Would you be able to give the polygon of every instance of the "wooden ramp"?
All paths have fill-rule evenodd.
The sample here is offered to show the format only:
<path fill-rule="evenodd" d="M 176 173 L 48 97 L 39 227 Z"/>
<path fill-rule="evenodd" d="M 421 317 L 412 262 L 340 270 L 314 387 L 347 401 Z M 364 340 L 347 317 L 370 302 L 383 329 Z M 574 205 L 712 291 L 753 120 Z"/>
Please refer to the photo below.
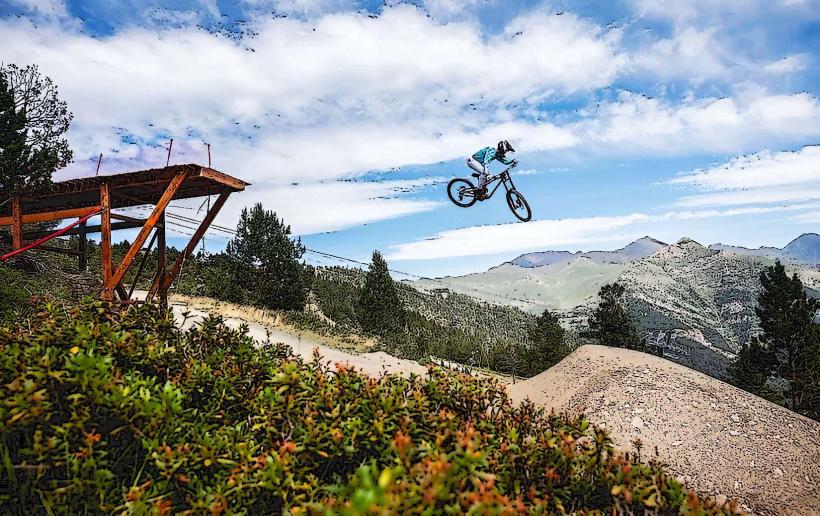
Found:
<path fill-rule="evenodd" d="M 49 192 L 33 197 L 16 196 L 0 208 L 0 226 L 12 226 L 12 252 L 37 243 L 37 249 L 77 256 L 80 269 L 85 270 L 87 266 L 87 234 L 101 234 L 102 282 L 101 296 L 103 300 L 129 302 L 131 294 L 122 283 L 124 277 L 150 236 L 149 253 L 156 241 L 158 254 L 158 269 L 148 295 L 148 299 L 158 296 L 161 302 L 166 303 L 168 289 L 180 271 L 184 262 L 194 251 L 201 238 L 232 193 L 244 190 L 248 183 L 213 169 L 193 164 L 188 164 L 98 177 L 76 179 L 55 183 Z M 181 254 L 169 268 L 166 253 L 165 211 L 172 200 L 211 196 L 217 197 Z M 59 234 L 79 236 L 79 248 L 75 250 L 44 245 L 49 236 L 54 234 L 49 231 L 24 231 L 24 224 L 69 220 L 82 219 L 77 226 Z M 120 264 L 113 264 L 111 250 L 111 232 L 117 230 L 141 228 Z M 153 205 L 152 213 L 145 220 L 115 213 L 113 209 Z M 90 226 L 84 221 L 87 217 L 98 214 L 102 220 L 99 225 Z M 143 261 L 139 267 L 137 276 L 142 271 Z"/>

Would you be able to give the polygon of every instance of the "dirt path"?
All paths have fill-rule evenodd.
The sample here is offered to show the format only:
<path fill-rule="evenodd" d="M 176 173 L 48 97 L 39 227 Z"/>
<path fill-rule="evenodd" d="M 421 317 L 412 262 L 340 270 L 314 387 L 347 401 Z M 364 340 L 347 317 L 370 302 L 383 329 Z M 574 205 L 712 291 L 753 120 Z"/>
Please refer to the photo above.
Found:
<path fill-rule="evenodd" d="M 198 323 L 209 314 L 224 316 L 226 325 L 236 328 L 245 323 L 248 327 L 249 335 L 261 343 L 268 341 L 286 344 L 292 348 L 296 354 L 307 360 L 312 360 L 314 350 L 318 349 L 326 364 L 345 363 L 371 376 L 377 376 L 385 372 L 401 374 L 407 376 L 413 373 L 420 375 L 425 375 L 428 369 L 417 362 L 397 358 L 383 352 L 355 353 L 328 346 L 325 340 L 291 329 L 287 331 L 277 326 L 273 318 L 264 319 L 266 324 L 253 321 L 254 317 L 237 317 L 240 313 L 228 304 L 220 310 L 218 304 L 205 305 L 207 309 L 200 309 L 197 303 L 188 298 L 172 298 L 170 302 L 176 318 L 184 323 L 183 327 L 187 328 Z M 189 317 L 185 319 L 184 315 L 187 311 Z M 235 316 L 225 316 L 229 313 Z"/>
<path fill-rule="evenodd" d="M 748 510 L 759 513 L 820 514 L 820 424 L 706 375 L 652 355 L 602 346 L 583 346 L 554 367 L 531 379 L 509 386 L 513 400 L 530 399 L 548 408 L 559 410 L 584 411 L 592 422 L 606 425 L 618 447 L 628 450 L 636 437 L 643 442 L 643 457 L 647 459 L 657 455 L 687 486 L 705 494 L 735 498 Z"/>
<path fill-rule="evenodd" d="M 554 367 L 531 379 L 509 385 L 510 396 L 516 401 L 528 398 L 548 408 L 585 412 L 593 423 L 606 425 L 619 449 L 630 450 L 635 437 L 643 442 L 643 458 L 658 457 L 689 487 L 703 494 L 737 499 L 745 510 L 763 514 L 820 514 L 820 424 L 703 374 L 652 355 L 602 346 L 583 346 Z M 405 375 L 426 373 L 426 368 L 415 362 L 396 358 L 384 353 L 356 353 L 331 347 L 328 341 L 280 324 L 267 313 L 247 313 L 253 309 L 196 298 L 177 298 L 173 308 L 178 319 L 187 310 L 193 317 L 184 324 L 195 324 L 208 313 L 222 315 L 231 327 L 248 324 L 250 334 L 261 342 L 268 340 L 288 344 L 300 356 L 310 359 L 316 348 L 328 363 L 344 362 L 372 376 L 387 372 Z"/>

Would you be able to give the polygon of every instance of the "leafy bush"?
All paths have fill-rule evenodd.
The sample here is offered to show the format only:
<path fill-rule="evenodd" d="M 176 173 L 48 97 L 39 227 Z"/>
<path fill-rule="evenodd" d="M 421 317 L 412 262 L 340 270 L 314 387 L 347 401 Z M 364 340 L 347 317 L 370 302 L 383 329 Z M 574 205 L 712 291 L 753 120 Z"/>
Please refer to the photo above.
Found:
<path fill-rule="evenodd" d="M 90 302 L 68 313 L 43 302 L 30 325 L 0 328 L 0 476 L 0 513 L 144 513 L 193 512 L 267 514 L 287 511 L 316 513 L 415 512 L 547 512 L 604 510 L 680 512 L 690 514 L 732 511 L 688 493 L 657 464 L 644 465 L 614 451 L 608 435 L 581 416 L 547 414 L 528 403 L 514 407 L 500 383 L 431 369 L 428 378 L 366 377 L 341 364 L 330 370 L 318 358 L 306 363 L 293 356 L 287 347 L 271 345 L 259 349 L 243 329 L 232 330 L 214 318 L 189 331 L 179 331 L 169 316 L 148 305 L 117 313 L 104 304 Z"/>
<path fill-rule="evenodd" d="M 19 307 L 23 306 L 30 296 L 24 288 L 25 278 L 21 271 L 0 264 L 0 321 L 11 320 L 14 316 Z"/>

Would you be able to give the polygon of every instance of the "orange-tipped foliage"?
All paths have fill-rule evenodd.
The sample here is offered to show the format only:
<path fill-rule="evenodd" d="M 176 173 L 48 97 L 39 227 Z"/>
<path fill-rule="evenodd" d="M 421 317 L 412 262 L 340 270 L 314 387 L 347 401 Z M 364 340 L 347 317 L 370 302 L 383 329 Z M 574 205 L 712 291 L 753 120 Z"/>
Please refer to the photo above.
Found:
<path fill-rule="evenodd" d="M 104 305 L 90 303 L 67 314 L 44 303 L 30 322 L 0 330 L 0 487 L 0 513 L 174 513 L 185 511 L 216 514 L 300 512 L 304 513 L 375 514 L 465 512 L 500 514 L 611 511 L 698 514 L 732 512 L 688 492 L 657 464 L 638 464 L 615 452 L 607 433 L 581 416 L 546 414 L 528 402 L 514 407 L 499 382 L 431 369 L 426 377 L 403 378 L 389 375 L 371 379 L 348 367 L 327 367 L 318 358 L 304 363 L 282 346 L 259 347 L 241 330 L 233 330 L 212 318 L 193 331 L 178 331 L 170 317 L 148 306 L 117 312 Z"/>

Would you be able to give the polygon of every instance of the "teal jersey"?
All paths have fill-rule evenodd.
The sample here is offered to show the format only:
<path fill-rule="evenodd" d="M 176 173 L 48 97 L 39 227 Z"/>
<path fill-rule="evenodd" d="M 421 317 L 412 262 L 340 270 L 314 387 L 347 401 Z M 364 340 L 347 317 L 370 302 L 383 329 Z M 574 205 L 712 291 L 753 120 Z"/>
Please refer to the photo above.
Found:
<path fill-rule="evenodd" d="M 497 155 L 497 150 L 492 147 L 485 147 L 472 155 L 473 160 L 474 159 L 486 167 L 494 159 L 506 165 L 512 164 L 512 160 L 508 160 L 501 157 Z"/>

